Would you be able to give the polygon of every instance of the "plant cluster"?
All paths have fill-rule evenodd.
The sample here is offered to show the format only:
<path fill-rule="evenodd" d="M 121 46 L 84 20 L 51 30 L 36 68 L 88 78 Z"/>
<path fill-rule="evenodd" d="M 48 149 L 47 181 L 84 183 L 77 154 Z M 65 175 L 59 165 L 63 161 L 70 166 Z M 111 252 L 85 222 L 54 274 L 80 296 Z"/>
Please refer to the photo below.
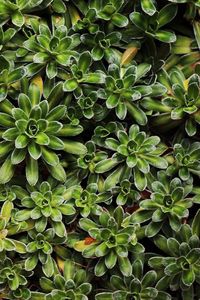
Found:
<path fill-rule="evenodd" d="M 200 79 L 200 0 L 0 0 L 0 299 L 21 300 L 200 300 Z"/>

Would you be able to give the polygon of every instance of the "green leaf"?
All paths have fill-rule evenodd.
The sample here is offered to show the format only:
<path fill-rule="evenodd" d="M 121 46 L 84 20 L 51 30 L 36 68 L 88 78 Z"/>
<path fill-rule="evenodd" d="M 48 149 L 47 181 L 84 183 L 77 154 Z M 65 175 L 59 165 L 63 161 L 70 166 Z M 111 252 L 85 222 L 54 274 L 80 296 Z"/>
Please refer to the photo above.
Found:
<path fill-rule="evenodd" d="M 157 233 L 158 235 L 158 233 L 162 227 L 162 222 L 150 222 L 147 226 L 145 232 L 146 236 L 150 237 L 148 238 L 155 236 Z"/>
<path fill-rule="evenodd" d="M 32 143 L 31 141 L 28 145 L 28 151 L 30 155 L 34 160 L 38 160 L 41 156 L 42 154 L 41 147 L 32 141 Z"/>
<path fill-rule="evenodd" d="M 10 84 L 16 81 L 21 79 L 25 74 L 25 69 L 21 68 L 18 68 L 9 73 L 7 80 Z"/>
<path fill-rule="evenodd" d="M 38 163 L 36 159 L 35 161 L 32 157 L 28 157 L 30 158 L 27 158 L 26 167 L 26 176 L 28 183 L 32 186 L 33 186 L 37 183 L 39 174 L 38 171 Z"/>
<path fill-rule="evenodd" d="M 49 55 L 47 53 L 43 52 L 38 52 L 40 53 L 35 54 L 33 58 L 33 62 L 36 63 L 44 64 L 47 63 L 48 59 L 49 59 Z"/>
<path fill-rule="evenodd" d="M 135 185 L 137 188 L 138 189 L 141 191 L 142 191 L 146 188 L 147 182 L 147 180 L 144 174 L 145 173 L 143 173 L 137 168 L 135 168 L 134 171 L 134 175 Z"/>
<path fill-rule="evenodd" d="M 17 165 L 22 162 L 25 159 L 26 155 L 26 151 L 27 153 L 26 149 L 14 149 L 11 155 L 11 162 L 13 165 Z"/>
<path fill-rule="evenodd" d="M 66 238 L 67 232 L 66 234 L 66 229 L 63 223 L 61 222 L 52 222 L 52 225 L 55 231 L 56 235 L 58 235 L 59 237 L 63 237 L 65 236 Z"/>
<path fill-rule="evenodd" d="M 13 148 L 13 143 L 11 142 L 4 141 L 0 142 L 0 157 L 2 157 L 10 152 Z"/>
<path fill-rule="evenodd" d="M 143 31 L 147 30 L 148 23 L 147 22 L 147 18 L 141 14 L 137 12 L 134 12 L 130 14 L 130 19 L 134 24 L 136 26 L 141 30 Z"/>
<path fill-rule="evenodd" d="M 29 141 L 29 139 L 27 135 L 23 134 L 20 135 L 19 134 L 15 141 L 15 146 L 17 149 L 21 149 L 26 147 Z"/>
<path fill-rule="evenodd" d="M 102 59 L 104 55 L 104 51 L 101 47 L 97 45 L 97 46 L 94 47 L 91 52 L 91 55 L 94 61 L 98 61 Z"/>
<path fill-rule="evenodd" d="M 165 158 L 151 155 L 144 155 L 143 157 L 153 166 L 160 169 L 166 169 L 168 165 L 167 160 Z"/>
<path fill-rule="evenodd" d="M 152 212 L 147 210 L 139 210 L 135 212 L 130 216 L 125 219 L 123 223 L 126 224 L 130 224 L 128 223 L 133 224 L 142 223 L 147 221 L 151 219 L 152 215 Z"/>
<path fill-rule="evenodd" d="M 89 51 L 86 51 L 82 53 L 79 58 L 78 62 L 78 66 L 79 70 L 80 70 L 84 73 L 88 71 L 86 70 L 88 70 L 92 60 L 91 61 L 91 56 Z"/>
<path fill-rule="evenodd" d="M 36 84 L 32 83 L 29 87 L 29 96 L 32 106 L 38 105 L 39 104 L 41 95 L 40 94 L 40 90 L 38 86 Z"/>
<path fill-rule="evenodd" d="M 200 50 L 200 22 L 196 20 L 194 20 L 193 23 L 193 28 L 195 37 L 199 48 Z"/>
<path fill-rule="evenodd" d="M 118 258 L 119 268 L 122 273 L 125 277 L 127 277 L 131 276 L 132 272 L 132 266 L 128 258 L 126 257 L 122 257 L 118 256 Z"/>
<path fill-rule="evenodd" d="M 63 149 L 65 152 L 77 155 L 83 155 L 87 153 L 87 149 L 84 144 L 83 144 L 79 142 L 68 140 L 63 140 L 64 145 L 64 149 Z"/>
<path fill-rule="evenodd" d="M 66 174 L 64 169 L 61 164 L 58 164 L 54 166 L 48 165 L 47 167 L 49 171 L 52 175 L 53 177 L 59 181 L 64 182 L 66 181 Z"/>
<path fill-rule="evenodd" d="M 45 264 L 43 264 L 42 269 L 45 275 L 45 276 L 50 277 L 53 275 L 54 271 L 53 259 L 52 259 L 51 255 L 48 255 Z"/>
<path fill-rule="evenodd" d="M 125 16 L 121 14 L 117 13 L 115 13 L 112 17 L 111 19 L 113 24 L 118 27 L 122 28 L 127 26 L 128 24 L 128 18 Z"/>
<path fill-rule="evenodd" d="M 95 295 L 95 300 L 112 300 L 113 298 L 113 294 L 110 292 L 101 292 L 103 293 L 99 293 Z"/>
<path fill-rule="evenodd" d="M 46 67 L 46 71 L 47 77 L 50 79 L 54 79 L 52 78 L 56 77 L 57 73 L 57 65 L 55 61 L 52 61 L 48 63 Z"/>
<path fill-rule="evenodd" d="M 0 169 L 0 184 L 4 184 L 10 181 L 14 174 L 14 169 L 16 168 L 12 165 L 11 160 L 11 159 L 12 158 L 8 157 L 1 166 Z"/>
<path fill-rule="evenodd" d="M 124 101 L 126 106 L 129 113 L 133 118 L 139 125 L 146 125 L 147 121 L 147 117 L 145 113 L 136 105 L 133 103 L 128 101 Z"/>
<path fill-rule="evenodd" d="M 196 236 L 200 236 L 200 208 L 196 213 L 192 222 L 192 233 L 198 235 Z"/>
<path fill-rule="evenodd" d="M 195 274 L 193 270 L 193 268 L 191 268 L 187 270 L 183 270 L 182 275 L 182 282 L 187 286 L 191 286 L 195 280 Z"/>
<path fill-rule="evenodd" d="M 58 165 L 59 161 L 59 157 L 54 152 L 50 150 L 45 147 L 41 146 L 42 153 L 42 157 L 48 165 L 54 166 Z"/>
<path fill-rule="evenodd" d="M 17 26 L 18 27 L 22 27 L 25 21 L 25 19 L 21 12 L 18 10 L 16 10 L 11 16 L 11 17 L 13 24 Z"/>
<path fill-rule="evenodd" d="M 117 157 L 113 158 L 115 157 L 107 159 L 101 161 L 97 163 L 95 167 L 95 171 L 98 173 L 103 173 L 108 171 L 112 169 L 120 163 L 120 162 Z"/>
<path fill-rule="evenodd" d="M 83 82 L 94 84 L 103 84 L 105 81 L 105 77 L 104 73 L 98 72 L 94 73 L 91 73 L 85 74 L 83 78 Z"/>
<path fill-rule="evenodd" d="M 173 20 L 177 13 L 177 5 L 171 4 L 169 4 L 165 6 L 159 11 L 158 16 L 158 18 L 157 19 L 159 28 L 164 26 L 165 25 L 169 23 Z"/>
<path fill-rule="evenodd" d="M 33 255 L 32 255 L 27 258 L 25 262 L 25 270 L 29 271 L 34 270 L 37 265 L 38 261 L 38 259 L 37 254 Z"/>
<path fill-rule="evenodd" d="M 75 90 L 78 86 L 78 84 L 77 80 L 72 78 L 73 79 L 69 79 L 64 82 L 63 87 L 64 91 L 70 92 Z"/>
<path fill-rule="evenodd" d="M 66 7 L 62 0 L 54 0 L 52 4 L 52 6 L 53 10 L 57 13 L 65 13 L 66 9 Z"/>
<path fill-rule="evenodd" d="M 156 8 L 153 1 L 151 0 L 141 0 L 141 6 L 143 11 L 147 14 L 151 16 L 156 12 Z"/>
<path fill-rule="evenodd" d="M 48 136 L 48 135 L 43 132 L 41 132 L 37 134 L 36 137 L 36 143 L 40 145 L 48 145 L 50 141 L 49 137 Z"/>
<path fill-rule="evenodd" d="M 156 32 L 154 36 L 155 36 L 156 39 L 162 42 L 168 43 L 172 43 L 176 41 L 176 35 L 172 32 L 161 30 L 160 30 Z"/>
<path fill-rule="evenodd" d="M 99 260 L 94 269 L 94 272 L 97 277 L 101 277 L 102 276 L 106 273 L 107 269 L 106 267 L 103 259 L 99 259 Z"/>
<path fill-rule="evenodd" d="M 117 255 L 113 252 L 115 251 L 111 251 L 105 258 L 105 264 L 108 269 L 112 269 L 116 264 L 117 260 Z"/>

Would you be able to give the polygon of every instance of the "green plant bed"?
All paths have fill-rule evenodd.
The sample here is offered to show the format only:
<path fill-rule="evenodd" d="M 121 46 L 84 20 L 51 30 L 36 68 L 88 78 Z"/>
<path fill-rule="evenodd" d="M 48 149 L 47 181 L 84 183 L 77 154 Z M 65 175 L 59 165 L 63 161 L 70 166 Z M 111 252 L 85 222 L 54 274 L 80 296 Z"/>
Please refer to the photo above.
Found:
<path fill-rule="evenodd" d="M 200 0 L 0 0 L 0 299 L 23 300 L 200 300 L 200 48 Z"/>

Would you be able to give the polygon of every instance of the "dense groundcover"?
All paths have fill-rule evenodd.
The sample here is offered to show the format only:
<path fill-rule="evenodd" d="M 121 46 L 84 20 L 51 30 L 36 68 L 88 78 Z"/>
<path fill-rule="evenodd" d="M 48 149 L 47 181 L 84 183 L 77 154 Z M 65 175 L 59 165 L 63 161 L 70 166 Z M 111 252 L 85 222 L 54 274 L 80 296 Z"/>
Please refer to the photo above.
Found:
<path fill-rule="evenodd" d="M 0 299 L 23 300 L 88 300 L 196 300 L 200 299 L 200 81 L 200 24 L 199 20 L 200 0 L 34 0 L 0 0 L 0 210 Z"/>

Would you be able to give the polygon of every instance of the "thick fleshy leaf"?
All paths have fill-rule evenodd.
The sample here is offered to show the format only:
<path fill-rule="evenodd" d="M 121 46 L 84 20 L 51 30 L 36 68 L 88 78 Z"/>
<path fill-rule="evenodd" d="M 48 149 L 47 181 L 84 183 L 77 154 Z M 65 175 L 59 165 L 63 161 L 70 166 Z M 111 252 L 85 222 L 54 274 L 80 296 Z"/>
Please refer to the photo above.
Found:
<path fill-rule="evenodd" d="M 36 160 L 31 157 L 30 156 L 27 160 L 26 165 L 26 176 L 28 183 L 32 186 L 33 186 L 37 183 L 39 175 L 38 172 L 38 164 L 37 160 Z"/>
<path fill-rule="evenodd" d="M 122 257 L 118 256 L 119 268 L 123 275 L 126 277 L 130 276 L 132 272 L 132 267 L 130 262 L 128 258 L 126 257 Z"/>
<path fill-rule="evenodd" d="M 136 105 L 128 101 L 125 101 L 125 104 L 129 113 L 133 118 L 139 125 L 146 125 L 147 121 L 147 117 L 145 113 Z"/>
<path fill-rule="evenodd" d="M 155 34 L 155 38 L 162 42 L 168 43 L 172 43 L 176 41 L 176 35 L 172 32 L 161 30 L 157 31 Z"/>
<path fill-rule="evenodd" d="M 64 146 L 63 150 L 68 153 L 74 154 L 77 155 L 83 155 L 87 153 L 87 149 L 84 144 L 83 144 L 79 142 L 68 140 L 63 140 Z"/>
<path fill-rule="evenodd" d="M 122 27 L 126 27 L 128 24 L 128 18 L 125 16 L 121 14 L 117 13 L 115 13 L 112 17 L 111 19 L 114 25 L 121 28 Z"/>
<path fill-rule="evenodd" d="M 191 269 L 185 270 L 182 272 L 182 279 L 183 283 L 187 286 L 191 286 L 195 280 L 195 274 L 193 270 L 193 268 L 189 268 Z"/>
<path fill-rule="evenodd" d="M 51 61 L 53 62 L 49 62 L 46 67 L 46 72 L 47 76 L 49 79 L 53 79 L 57 74 L 57 65 L 55 61 Z"/>
<path fill-rule="evenodd" d="M 134 178 L 136 187 L 141 191 L 142 191 L 146 188 L 147 182 L 147 180 L 143 173 L 137 168 L 135 168 L 134 171 Z"/>
<path fill-rule="evenodd" d="M 50 150 L 46 147 L 42 146 L 41 149 L 42 153 L 42 157 L 48 165 L 54 166 L 58 165 L 59 161 L 59 159 L 55 152 L 54 152 Z"/>
<path fill-rule="evenodd" d="M 70 92 L 75 90 L 78 86 L 78 84 L 77 80 L 72 78 L 73 79 L 67 79 L 69 80 L 65 81 L 63 87 L 64 91 Z"/>
<path fill-rule="evenodd" d="M 145 31 L 146 30 L 148 25 L 147 20 L 143 15 L 137 12 L 134 12 L 130 14 L 130 19 L 137 27 L 143 31 Z"/>
<path fill-rule="evenodd" d="M 147 14 L 151 16 L 156 12 L 156 8 L 154 4 L 154 1 L 150 0 L 141 0 L 141 6 L 143 11 Z"/>
<path fill-rule="evenodd" d="M 8 157 L 1 166 L 0 169 L 0 184 L 4 184 L 10 181 L 11 177 L 12 178 L 14 174 L 14 166 L 12 164 L 11 159 L 12 158 Z"/>
<path fill-rule="evenodd" d="M 18 10 L 16 10 L 12 15 L 11 17 L 12 19 L 13 24 L 17 26 L 18 27 L 22 27 L 25 21 L 25 19 L 21 12 Z"/>
<path fill-rule="evenodd" d="M 159 28 L 162 27 L 168 23 L 170 23 L 171 20 L 173 20 L 177 13 L 177 5 L 173 4 L 169 4 L 165 6 L 159 11 L 158 16 L 158 24 Z"/>

